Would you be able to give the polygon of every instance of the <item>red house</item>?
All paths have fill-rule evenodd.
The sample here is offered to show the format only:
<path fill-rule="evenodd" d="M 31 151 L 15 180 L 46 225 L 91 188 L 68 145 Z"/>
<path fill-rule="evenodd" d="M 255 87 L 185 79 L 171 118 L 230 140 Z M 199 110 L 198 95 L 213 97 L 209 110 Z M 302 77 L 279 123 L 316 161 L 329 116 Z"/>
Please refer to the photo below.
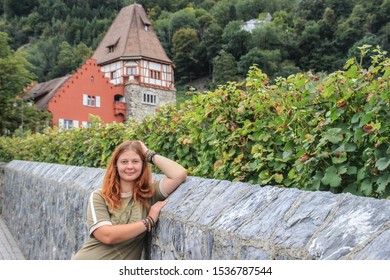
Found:
<path fill-rule="evenodd" d="M 76 73 L 42 83 L 36 84 L 27 90 L 27 94 L 25 98 L 32 99 L 38 108 L 42 110 L 46 109 L 53 114 L 53 125 L 59 127 L 68 128 L 84 126 L 88 126 L 89 116 L 92 114 L 100 117 L 102 121 L 106 123 L 118 122 L 124 122 L 126 118 L 126 104 L 124 101 L 124 90 L 123 86 L 114 86 L 101 70 L 97 64 L 95 59 L 88 59 L 84 65 L 78 69 Z"/>

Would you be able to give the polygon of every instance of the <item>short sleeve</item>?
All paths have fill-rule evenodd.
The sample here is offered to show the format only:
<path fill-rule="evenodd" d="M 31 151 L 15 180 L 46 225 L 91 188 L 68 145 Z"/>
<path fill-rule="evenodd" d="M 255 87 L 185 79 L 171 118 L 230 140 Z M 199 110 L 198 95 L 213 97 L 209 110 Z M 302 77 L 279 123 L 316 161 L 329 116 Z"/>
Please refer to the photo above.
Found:
<path fill-rule="evenodd" d="M 111 225 L 110 214 L 108 210 L 108 208 L 104 198 L 101 193 L 100 190 L 95 190 L 95 191 L 91 193 L 88 204 L 87 218 L 87 222 L 89 231 L 89 234 L 92 234 L 94 230 L 103 225 Z"/>
<path fill-rule="evenodd" d="M 151 199 L 151 204 L 153 204 L 157 202 L 157 201 L 161 201 L 165 199 L 168 195 L 163 191 L 165 190 L 161 190 L 161 184 L 163 179 L 159 179 L 161 180 L 157 180 L 153 181 L 152 186 L 152 187 L 155 191 L 153 196 Z"/>

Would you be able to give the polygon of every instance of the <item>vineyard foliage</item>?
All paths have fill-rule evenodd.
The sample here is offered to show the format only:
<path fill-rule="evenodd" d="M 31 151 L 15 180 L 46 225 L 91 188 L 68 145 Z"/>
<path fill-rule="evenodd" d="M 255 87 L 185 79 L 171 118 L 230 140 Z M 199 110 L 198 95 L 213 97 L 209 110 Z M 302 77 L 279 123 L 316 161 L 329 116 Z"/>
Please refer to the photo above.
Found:
<path fill-rule="evenodd" d="M 153 116 L 149 116 L 139 123 L 131 120 L 124 124 L 102 124 L 96 117 L 92 127 L 67 130 L 51 129 L 44 133 L 27 135 L 23 138 L 0 137 L 0 160 L 7 161 L 17 159 L 93 167 L 105 167 L 114 148 L 124 139 L 140 139 L 156 151 L 179 162 L 188 169 L 189 174 L 194 176 L 310 190 L 330 191 L 335 193 L 348 192 L 362 196 L 385 198 L 390 196 L 389 172 L 390 158 L 389 133 L 390 119 L 389 107 L 390 95 L 390 59 L 379 49 L 375 49 L 370 68 L 363 68 L 362 59 L 350 58 L 342 71 L 336 71 L 322 78 L 310 72 L 291 75 L 287 78 L 278 78 L 272 82 L 256 65 L 252 67 L 245 82 L 222 85 L 214 91 L 205 93 L 193 93 L 192 99 L 183 103 L 178 110 L 175 106 L 161 107 Z M 368 52 L 369 46 L 361 46 L 362 57 Z"/>

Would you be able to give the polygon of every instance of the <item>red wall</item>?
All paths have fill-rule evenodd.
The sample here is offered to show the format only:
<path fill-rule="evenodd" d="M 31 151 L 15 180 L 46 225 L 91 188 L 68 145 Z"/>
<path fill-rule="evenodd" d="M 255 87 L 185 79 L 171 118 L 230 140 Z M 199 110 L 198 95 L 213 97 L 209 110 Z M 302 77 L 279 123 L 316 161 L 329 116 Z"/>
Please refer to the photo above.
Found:
<path fill-rule="evenodd" d="M 109 79 L 104 77 L 104 74 L 97 65 L 95 59 L 88 59 L 84 65 L 56 91 L 55 95 L 50 101 L 47 108 L 53 115 L 53 122 L 54 126 L 59 126 L 59 119 L 74 120 L 79 121 L 79 127 L 81 127 L 83 121 L 89 122 L 89 114 L 100 116 L 103 122 L 107 123 L 118 122 L 124 122 L 125 116 L 122 115 L 114 116 L 114 99 L 115 95 L 119 95 L 124 96 L 124 90 L 123 86 L 115 86 L 109 82 Z M 94 107 L 83 105 L 83 94 L 86 94 L 90 96 L 100 96 L 100 107 Z"/>

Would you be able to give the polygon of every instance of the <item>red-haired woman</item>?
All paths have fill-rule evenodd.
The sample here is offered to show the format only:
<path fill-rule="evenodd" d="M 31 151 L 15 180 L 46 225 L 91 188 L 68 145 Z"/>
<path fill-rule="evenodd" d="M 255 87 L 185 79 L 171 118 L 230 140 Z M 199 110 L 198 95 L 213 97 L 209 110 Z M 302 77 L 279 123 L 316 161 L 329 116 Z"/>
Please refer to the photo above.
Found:
<path fill-rule="evenodd" d="M 182 183 L 186 180 L 187 172 L 181 165 L 148 149 L 143 142 L 127 140 L 118 146 L 111 157 L 103 182 L 102 188 L 94 191 L 91 195 L 88 203 L 87 222 L 89 229 L 89 238 L 78 252 L 71 259 L 117 259 L 121 260 L 128 259 L 141 259 L 146 232 L 151 230 L 158 220 L 161 210 L 167 202 L 166 197 L 171 193 Z M 164 175 L 162 179 L 157 181 L 152 181 L 151 174 L 151 169 L 148 163 L 154 164 Z"/>

